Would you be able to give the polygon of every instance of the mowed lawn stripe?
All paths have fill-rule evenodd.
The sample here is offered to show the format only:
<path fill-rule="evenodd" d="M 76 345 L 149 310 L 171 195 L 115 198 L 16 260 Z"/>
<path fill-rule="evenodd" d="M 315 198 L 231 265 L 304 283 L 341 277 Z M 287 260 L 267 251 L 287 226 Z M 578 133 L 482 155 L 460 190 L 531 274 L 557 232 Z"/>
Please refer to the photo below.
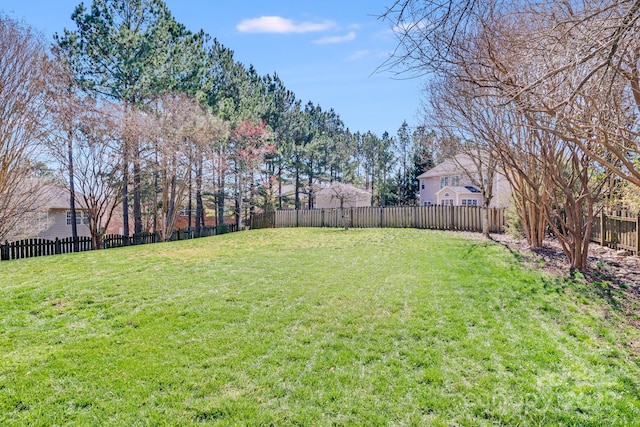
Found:
<path fill-rule="evenodd" d="M 491 242 L 468 240 L 454 233 L 407 229 L 283 229 L 242 232 L 212 238 L 0 263 L 0 423 L 4 425 L 272 425 L 632 425 L 640 419 L 639 360 L 629 348 L 640 336 L 611 307 L 578 284 L 553 278 L 523 267 L 511 253 Z"/>

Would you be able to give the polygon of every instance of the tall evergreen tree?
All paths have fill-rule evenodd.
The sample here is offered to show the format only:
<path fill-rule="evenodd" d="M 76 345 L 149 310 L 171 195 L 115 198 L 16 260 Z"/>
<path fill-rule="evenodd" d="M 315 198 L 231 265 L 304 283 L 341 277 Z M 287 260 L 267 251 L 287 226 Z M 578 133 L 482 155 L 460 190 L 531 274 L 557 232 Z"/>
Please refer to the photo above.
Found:
<path fill-rule="evenodd" d="M 266 123 L 270 127 L 274 141 L 276 145 L 275 152 L 271 155 L 268 170 L 271 177 L 275 177 L 278 197 L 277 201 L 277 205 L 281 210 L 283 201 L 282 186 L 284 181 L 285 165 L 285 159 L 290 151 L 291 145 L 291 134 L 290 129 L 292 113 L 296 105 L 296 101 L 295 94 L 291 91 L 286 89 L 283 82 L 275 72 L 273 76 L 269 75 L 265 76 L 265 80 L 267 101 L 267 106 L 265 118 Z M 272 188 L 267 189 L 272 194 L 276 191 Z M 274 184 L 270 180 L 269 185 Z"/>
<path fill-rule="evenodd" d="M 89 11 L 82 2 L 75 8 L 72 18 L 77 27 L 76 31 L 65 29 L 62 35 L 55 34 L 56 43 L 67 55 L 77 80 L 85 90 L 122 102 L 126 117 L 131 107 L 142 103 L 151 94 L 174 89 L 182 84 L 189 73 L 189 67 L 179 63 L 180 58 L 188 58 L 183 47 L 193 42 L 193 35 L 182 25 L 176 22 L 162 0 L 93 0 Z M 123 167 L 125 184 L 129 182 L 129 169 L 132 164 L 133 180 L 133 199 L 134 233 L 142 232 L 141 197 L 141 147 L 125 134 L 122 138 L 123 150 Z M 126 184 L 123 189 L 123 217 L 125 234 L 129 233 L 129 188 Z"/>

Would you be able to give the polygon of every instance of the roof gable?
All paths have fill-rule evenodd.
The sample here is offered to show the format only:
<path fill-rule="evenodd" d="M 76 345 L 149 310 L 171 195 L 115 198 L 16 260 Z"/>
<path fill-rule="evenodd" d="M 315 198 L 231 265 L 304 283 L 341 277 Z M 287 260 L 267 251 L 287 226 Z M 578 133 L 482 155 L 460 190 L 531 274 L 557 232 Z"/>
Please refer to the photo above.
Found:
<path fill-rule="evenodd" d="M 38 197 L 41 202 L 43 207 L 47 209 L 70 209 L 70 194 L 69 190 L 54 184 L 46 184 L 38 190 Z M 80 193 L 76 193 L 76 201 L 75 205 L 77 210 L 83 210 L 86 209 Z"/>
<path fill-rule="evenodd" d="M 362 196 L 367 197 L 371 197 L 371 193 L 363 189 L 357 187 L 351 184 L 338 182 L 333 182 L 328 186 L 324 186 L 320 189 L 316 191 L 316 195 L 325 195 L 346 194 L 350 194 Z"/>
<path fill-rule="evenodd" d="M 446 186 L 437 191 L 436 194 L 439 195 L 443 194 L 447 192 L 453 193 L 459 195 L 470 195 L 477 196 L 481 195 L 481 191 L 474 186 L 468 185 L 470 186 Z"/>
<path fill-rule="evenodd" d="M 475 172 L 477 168 L 472 158 L 465 154 L 457 154 L 454 158 L 448 159 L 418 176 L 417 179 L 422 179 L 454 175 L 463 175 L 470 171 Z"/>

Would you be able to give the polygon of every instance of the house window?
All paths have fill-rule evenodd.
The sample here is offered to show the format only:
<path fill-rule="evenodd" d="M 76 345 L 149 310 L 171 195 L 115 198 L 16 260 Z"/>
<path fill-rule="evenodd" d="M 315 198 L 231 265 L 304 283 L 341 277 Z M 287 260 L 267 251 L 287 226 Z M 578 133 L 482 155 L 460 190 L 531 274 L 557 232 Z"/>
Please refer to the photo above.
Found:
<path fill-rule="evenodd" d="M 424 190 L 425 188 L 425 184 L 424 180 L 421 180 L 421 189 Z"/>
<path fill-rule="evenodd" d="M 76 225 L 80 225 L 83 224 L 88 225 L 89 223 L 89 214 L 87 211 L 81 210 L 77 210 L 76 213 Z M 66 225 L 71 227 L 72 223 L 72 214 L 70 210 L 66 212 Z"/>
<path fill-rule="evenodd" d="M 184 205 L 180 206 L 178 214 L 178 215 L 182 217 L 186 217 L 189 216 L 189 211 L 188 206 Z M 191 210 L 191 215 L 194 216 L 195 214 L 195 208 L 192 207 Z"/>
<path fill-rule="evenodd" d="M 462 206 L 478 206 L 478 200 L 476 199 L 462 199 L 461 202 Z"/>
<path fill-rule="evenodd" d="M 431 206 L 431 202 L 429 201 L 424 201 L 423 204 L 423 206 Z"/>
<path fill-rule="evenodd" d="M 453 199 L 443 199 L 441 203 L 443 207 L 444 206 L 453 206 Z"/>
<path fill-rule="evenodd" d="M 440 178 L 440 188 L 444 188 L 446 186 L 459 186 L 460 180 L 460 176 L 455 175 L 457 176 L 444 176 Z"/>
<path fill-rule="evenodd" d="M 444 176 L 440 178 L 440 188 L 443 188 L 449 185 L 449 178 L 448 176 Z"/>

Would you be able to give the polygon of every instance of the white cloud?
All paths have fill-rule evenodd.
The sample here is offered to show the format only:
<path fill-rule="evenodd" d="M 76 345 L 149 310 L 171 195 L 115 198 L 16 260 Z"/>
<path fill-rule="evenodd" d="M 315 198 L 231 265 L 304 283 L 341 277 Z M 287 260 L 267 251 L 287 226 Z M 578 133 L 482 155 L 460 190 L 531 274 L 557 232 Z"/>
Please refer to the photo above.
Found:
<path fill-rule="evenodd" d="M 369 58 L 380 59 L 387 59 L 392 56 L 392 52 L 385 51 L 379 50 L 370 50 L 359 50 L 355 52 L 348 57 L 347 56 L 347 61 L 355 61 Z"/>
<path fill-rule="evenodd" d="M 348 61 L 354 61 L 359 60 L 365 58 L 369 56 L 371 52 L 370 50 L 358 50 L 347 58 Z"/>
<path fill-rule="evenodd" d="M 335 23 L 329 21 L 321 22 L 295 22 L 291 20 L 277 16 L 263 16 L 259 18 L 246 19 L 239 23 L 236 28 L 241 32 L 254 33 L 278 33 L 282 34 L 291 33 L 301 33 L 323 31 L 335 26 Z"/>
<path fill-rule="evenodd" d="M 354 40 L 356 37 L 356 32 L 352 31 L 347 34 L 343 36 L 330 36 L 319 39 L 314 41 L 314 43 L 319 44 L 332 44 L 345 42 Z"/>

